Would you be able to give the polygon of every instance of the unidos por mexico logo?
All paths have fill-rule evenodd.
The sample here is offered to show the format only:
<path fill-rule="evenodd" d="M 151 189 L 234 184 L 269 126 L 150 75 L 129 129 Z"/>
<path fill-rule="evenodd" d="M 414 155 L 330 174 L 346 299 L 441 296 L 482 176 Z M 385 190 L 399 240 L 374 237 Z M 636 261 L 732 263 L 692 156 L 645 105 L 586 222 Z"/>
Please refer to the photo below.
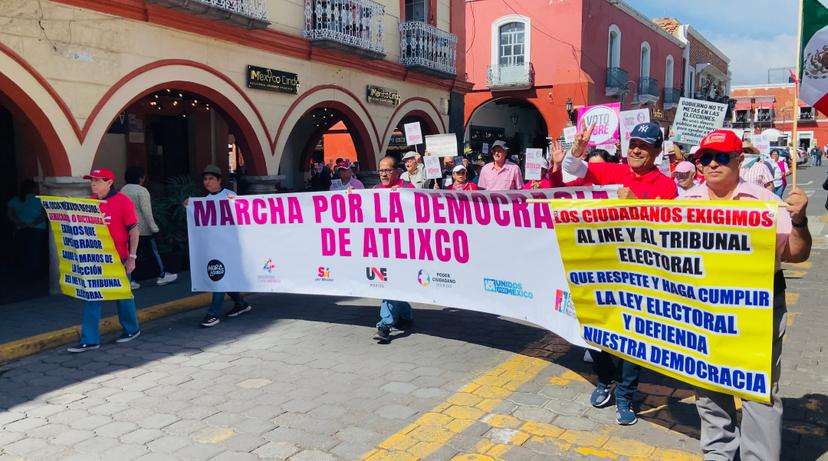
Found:
<path fill-rule="evenodd" d="M 215 259 L 208 261 L 207 270 L 207 274 L 210 279 L 215 282 L 221 280 L 224 276 L 226 272 L 225 266 L 220 260 Z"/>
<path fill-rule="evenodd" d="M 524 290 L 521 283 L 489 278 L 484 278 L 484 290 L 488 292 L 530 299 L 534 297 L 533 292 Z"/>

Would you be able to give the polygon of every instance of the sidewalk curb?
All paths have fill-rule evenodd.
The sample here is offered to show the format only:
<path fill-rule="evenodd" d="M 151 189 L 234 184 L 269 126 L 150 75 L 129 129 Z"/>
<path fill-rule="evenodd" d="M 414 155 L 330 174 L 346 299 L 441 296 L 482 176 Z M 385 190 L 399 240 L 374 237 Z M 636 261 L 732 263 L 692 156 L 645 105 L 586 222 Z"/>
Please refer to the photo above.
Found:
<path fill-rule="evenodd" d="M 0 345 L 0 364 L 5 363 L 38 353 L 42 351 L 79 341 L 81 325 L 73 326 L 5 343 Z M 186 297 L 137 310 L 139 324 L 182 312 L 202 307 L 210 303 L 212 293 L 203 293 Z M 101 320 L 100 328 L 101 336 L 121 330 L 117 314 Z"/>

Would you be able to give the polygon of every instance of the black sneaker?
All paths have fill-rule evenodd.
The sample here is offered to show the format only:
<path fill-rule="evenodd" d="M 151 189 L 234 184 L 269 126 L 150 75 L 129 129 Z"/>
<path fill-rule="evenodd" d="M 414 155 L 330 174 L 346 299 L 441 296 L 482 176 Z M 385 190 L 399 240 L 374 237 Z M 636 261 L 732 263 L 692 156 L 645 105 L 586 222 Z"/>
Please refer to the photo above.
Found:
<path fill-rule="evenodd" d="M 226 317 L 236 317 L 252 310 L 252 307 L 248 304 L 243 305 L 237 305 L 230 311 L 226 315 Z"/>
<path fill-rule="evenodd" d="M 216 325 L 220 322 L 219 318 L 210 314 L 206 314 L 202 321 L 201 322 L 201 326 L 204 327 L 212 327 Z"/>
<path fill-rule="evenodd" d="M 141 334 L 141 330 L 139 330 L 132 334 L 121 333 L 123 334 L 120 337 L 116 339 L 116 343 L 125 343 L 130 341 L 134 339 L 140 335 Z"/>
<path fill-rule="evenodd" d="M 373 339 L 377 340 L 381 344 L 385 344 L 390 343 L 391 339 L 390 332 L 391 332 L 391 328 L 387 326 L 381 326 L 383 327 L 378 327 L 377 332 Z"/>
<path fill-rule="evenodd" d="M 67 347 L 67 351 L 71 353 L 80 353 L 85 352 L 91 350 L 99 349 L 100 345 L 79 344 L 68 348 Z"/>
<path fill-rule="evenodd" d="M 411 319 L 401 319 L 394 324 L 394 328 L 401 331 L 405 331 L 409 330 L 413 328 L 413 320 Z"/>

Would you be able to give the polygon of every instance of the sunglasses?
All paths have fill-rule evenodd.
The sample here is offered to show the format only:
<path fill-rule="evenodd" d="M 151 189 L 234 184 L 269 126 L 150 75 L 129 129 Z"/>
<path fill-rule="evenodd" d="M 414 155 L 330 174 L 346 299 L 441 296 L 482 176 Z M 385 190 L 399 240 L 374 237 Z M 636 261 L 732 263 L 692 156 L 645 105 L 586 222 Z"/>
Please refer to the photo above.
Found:
<path fill-rule="evenodd" d="M 715 153 L 706 153 L 702 155 L 699 159 L 699 163 L 703 166 L 708 166 L 714 159 L 720 165 L 726 165 L 730 163 L 730 161 L 739 155 L 735 153 L 723 152 L 717 152 Z"/>

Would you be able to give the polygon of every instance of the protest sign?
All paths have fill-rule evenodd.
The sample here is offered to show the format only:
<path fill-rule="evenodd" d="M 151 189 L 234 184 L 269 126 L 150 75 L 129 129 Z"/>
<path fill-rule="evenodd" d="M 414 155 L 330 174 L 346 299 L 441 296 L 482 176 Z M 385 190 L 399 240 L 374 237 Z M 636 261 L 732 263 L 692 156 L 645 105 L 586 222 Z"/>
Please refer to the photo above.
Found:
<path fill-rule="evenodd" d="M 722 128 L 726 111 L 729 105 L 725 104 L 686 98 L 681 98 L 679 102 L 673 126 L 676 135 L 675 140 L 681 143 L 695 145 L 699 144 L 704 136 L 715 130 Z"/>
<path fill-rule="evenodd" d="M 406 142 L 408 146 L 415 146 L 423 143 L 423 138 L 421 130 L 421 126 L 419 122 L 414 122 L 410 123 L 404 124 L 404 129 L 406 138 Z"/>
<path fill-rule="evenodd" d="M 566 143 L 573 143 L 578 130 L 578 127 L 574 126 L 569 126 L 571 127 L 565 127 L 563 131 L 564 139 Z"/>
<path fill-rule="evenodd" d="M 369 297 L 429 303 L 503 315 L 531 322 L 555 332 L 573 343 L 583 345 L 565 281 L 548 203 L 526 203 L 526 198 L 603 198 L 616 196 L 616 187 L 496 192 L 491 191 L 463 192 L 411 189 L 242 196 L 231 199 L 191 199 L 187 211 L 192 283 L 193 291 L 282 292 Z M 521 242 L 509 247 L 509 257 L 492 250 L 512 242 Z"/>
<path fill-rule="evenodd" d="M 624 111 L 620 112 L 620 129 L 621 151 L 622 156 L 626 157 L 629 149 L 630 135 L 633 128 L 640 123 L 645 123 L 650 121 L 649 109 L 638 109 L 636 110 Z"/>
<path fill-rule="evenodd" d="M 432 135 L 425 137 L 426 148 L 432 155 L 440 157 L 453 157 L 458 156 L 457 136 L 451 132 L 450 134 Z"/>
<path fill-rule="evenodd" d="M 426 169 L 426 179 L 437 179 L 442 177 L 442 168 L 440 162 L 440 158 L 432 155 L 427 156 L 423 157 L 425 169 Z"/>
<path fill-rule="evenodd" d="M 68 296 L 88 301 L 97 301 L 127 299 L 132 297 L 130 285 L 106 223 L 106 219 L 99 206 L 101 202 L 97 200 L 47 196 L 40 197 L 50 223 L 58 258 L 60 288 L 62 293 Z"/>
<path fill-rule="evenodd" d="M 613 144 L 619 139 L 619 127 L 620 103 L 612 103 L 608 104 L 582 107 L 578 109 L 577 129 L 580 131 L 594 122 L 596 127 L 594 128 L 588 145 L 593 146 L 610 143 Z"/>
<path fill-rule="evenodd" d="M 526 148 L 525 173 L 525 179 L 530 180 L 540 180 L 541 178 L 543 154 L 543 150 L 538 148 Z"/>
<path fill-rule="evenodd" d="M 768 403 L 770 394 L 774 263 L 778 204 L 753 201 L 602 201 L 552 201 L 559 248 L 572 248 L 561 255 L 585 341 L 610 353 L 696 386 Z"/>
<path fill-rule="evenodd" d="M 487 143 L 483 143 L 482 146 L 482 152 L 485 156 L 486 155 L 489 153 L 489 144 Z"/>
<path fill-rule="evenodd" d="M 770 139 L 767 134 L 763 133 L 764 134 L 752 134 L 752 142 L 754 146 L 759 150 L 762 155 L 766 157 L 770 155 Z"/>

